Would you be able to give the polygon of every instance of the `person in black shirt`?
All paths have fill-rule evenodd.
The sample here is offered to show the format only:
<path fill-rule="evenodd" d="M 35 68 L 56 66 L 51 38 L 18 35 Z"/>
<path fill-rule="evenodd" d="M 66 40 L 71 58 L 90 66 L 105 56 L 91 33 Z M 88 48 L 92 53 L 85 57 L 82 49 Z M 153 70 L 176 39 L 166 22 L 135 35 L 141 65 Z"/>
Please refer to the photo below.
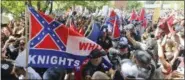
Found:
<path fill-rule="evenodd" d="M 108 75 L 104 73 L 108 70 L 106 70 L 104 65 L 102 61 L 103 61 L 102 58 L 102 56 L 106 55 L 106 53 L 101 51 L 97 49 L 94 49 L 90 54 L 88 57 L 90 58 L 90 59 L 82 69 L 82 76 L 83 80 L 86 79 L 93 79 L 93 78 L 97 79 L 98 76 L 100 79 L 100 76 L 102 80 L 102 78 L 105 79 L 111 79 L 107 76 Z M 102 75 L 97 75 L 100 74 Z"/>
<path fill-rule="evenodd" d="M 14 73 L 15 67 L 13 63 L 11 61 L 1 60 L 1 73 L 2 71 L 1 78 L 3 80 L 18 80 L 18 79 L 15 75 Z"/>
<path fill-rule="evenodd" d="M 108 36 L 108 30 L 109 29 L 105 28 L 104 27 L 102 36 L 99 37 L 97 41 L 97 42 L 104 50 L 108 50 L 109 48 L 113 46 L 111 38 Z"/>

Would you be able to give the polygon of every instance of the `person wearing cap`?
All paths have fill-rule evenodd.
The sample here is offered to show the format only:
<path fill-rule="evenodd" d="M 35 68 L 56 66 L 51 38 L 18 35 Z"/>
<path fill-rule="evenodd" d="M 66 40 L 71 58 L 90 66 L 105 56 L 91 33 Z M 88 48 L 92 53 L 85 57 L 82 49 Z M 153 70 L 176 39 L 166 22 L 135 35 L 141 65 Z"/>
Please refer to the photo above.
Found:
<path fill-rule="evenodd" d="M 128 41 L 133 45 L 131 46 L 135 48 L 134 49 L 146 50 L 150 48 L 154 48 L 155 44 L 157 43 L 155 39 L 150 37 L 149 35 L 149 38 L 145 41 L 140 41 L 142 42 L 136 41 L 133 37 L 132 39 L 131 34 L 128 30 L 126 33 L 126 34 Z"/>
<path fill-rule="evenodd" d="M 128 54 L 130 50 L 129 51 L 129 46 L 128 41 L 126 37 L 121 37 L 116 48 L 111 47 L 108 51 L 110 52 L 108 53 L 115 53 L 120 55 L 121 59 L 125 58 L 129 58 L 129 54 Z"/>
<path fill-rule="evenodd" d="M 118 48 L 120 52 L 120 55 L 121 59 L 125 58 L 129 58 L 130 56 L 130 48 L 128 43 L 128 39 L 126 37 L 122 37 L 121 39 L 120 37 L 120 41 L 118 45 Z"/>
<path fill-rule="evenodd" d="M 108 51 L 108 53 L 109 51 L 108 56 L 113 65 L 113 69 L 115 69 L 119 68 L 120 64 L 120 60 L 126 59 L 127 57 L 127 60 L 130 56 L 130 50 L 129 46 L 128 41 L 125 37 L 121 37 L 118 43 L 117 47 L 113 48 L 115 47 L 111 47 Z"/>
<path fill-rule="evenodd" d="M 113 46 L 111 38 L 108 36 L 108 29 L 106 28 L 101 29 L 103 30 L 103 32 L 102 36 L 98 37 L 97 42 L 104 50 L 108 50 L 109 48 Z"/>
<path fill-rule="evenodd" d="M 100 49 L 95 49 L 93 50 L 92 50 L 89 56 L 88 55 L 89 60 L 86 64 L 86 66 L 85 64 L 82 70 L 82 76 L 83 80 L 96 79 L 110 79 L 107 74 L 104 73 L 107 71 L 109 71 L 105 69 L 102 60 L 103 62 L 102 57 L 103 56 L 104 56 L 107 54 L 103 51 L 98 50 Z"/>
<path fill-rule="evenodd" d="M 15 65 L 10 61 L 5 60 L 1 60 L 1 71 L 2 75 L 1 73 L 1 79 L 4 80 L 17 80 L 19 79 L 15 76 L 14 72 L 15 68 Z"/>
<path fill-rule="evenodd" d="M 120 65 L 121 63 L 121 68 L 119 71 L 118 69 L 114 76 L 113 80 L 131 80 L 129 79 L 133 80 L 138 79 L 142 79 L 137 77 L 138 75 L 138 70 L 136 64 L 135 64 L 129 59 L 125 59 L 121 60 L 121 61 Z"/>
<path fill-rule="evenodd" d="M 152 79 L 153 76 L 156 68 L 156 66 L 153 60 L 152 61 L 152 57 L 146 52 L 148 51 L 139 50 L 137 50 L 133 52 L 134 54 L 133 58 L 132 59 L 135 63 L 137 65 L 138 71 L 138 76 L 137 77 L 145 79 L 150 79 L 148 80 Z"/>
<path fill-rule="evenodd" d="M 135 28 L 136 27 L 132 24 L 127 24 L 129 25 L 125 25 L 124 28 L 125 30 L 130 32 L 131 33 L 131 37 L 135 39 L 137 41 L 141 41 L 140 35 L 139 35 L 137 31 L 136 32 L 137 27 Z M 136 26 L 137 26 L 137 25 L 136 24 Z"/>

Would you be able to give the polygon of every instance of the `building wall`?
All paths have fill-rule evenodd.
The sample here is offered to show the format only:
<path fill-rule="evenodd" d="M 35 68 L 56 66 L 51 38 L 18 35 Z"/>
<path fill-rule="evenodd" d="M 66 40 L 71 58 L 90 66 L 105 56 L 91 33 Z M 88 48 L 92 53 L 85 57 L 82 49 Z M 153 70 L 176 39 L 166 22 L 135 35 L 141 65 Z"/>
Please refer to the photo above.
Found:
<path fill-rule="evenodd" d="M 127 6 L 127 1 L 113 1 L 113 6 L 114 4 L 115 8 L 121 9 L 125 9 Z"/>

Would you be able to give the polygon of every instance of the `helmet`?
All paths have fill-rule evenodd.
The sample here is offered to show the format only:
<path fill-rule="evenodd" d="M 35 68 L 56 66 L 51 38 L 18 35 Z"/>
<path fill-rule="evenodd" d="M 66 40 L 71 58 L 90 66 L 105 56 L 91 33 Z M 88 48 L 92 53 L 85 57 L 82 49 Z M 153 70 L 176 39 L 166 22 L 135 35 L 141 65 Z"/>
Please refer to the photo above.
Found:
<path fill-rule="evenodd" d="M 120 39 L 120 43 L 119 41 L 118 48 L 121 49 L 129 47 L 128 46 L 128 42 L 127 38 L 123 37 L 121 38 Z"/>

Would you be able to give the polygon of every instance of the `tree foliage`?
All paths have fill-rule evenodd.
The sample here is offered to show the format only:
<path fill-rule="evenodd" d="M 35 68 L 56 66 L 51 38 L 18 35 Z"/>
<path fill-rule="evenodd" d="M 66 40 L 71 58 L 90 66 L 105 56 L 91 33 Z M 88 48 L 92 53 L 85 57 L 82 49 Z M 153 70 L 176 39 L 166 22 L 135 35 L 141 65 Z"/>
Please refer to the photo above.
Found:
<path fill-rule="evenodd" d="M 3 1 L 2 0 L 1 5 L 2 12 L 14 14 L 12 15 L 16 18 L 20 16 L 25 10 L 25 2 L 23 1 Z"/>
<path fill-rule="evenodd" d="M 97 8 L 100 8 L 105 5 L 110 5 L 110 2 L 108 1 L 56 1 L 53 3 L 60 4 L 60 8 L 67 9 L 71 7 L 74 7 L 78 5 L 85 7 L 89 10 L 93 11 Z"/>
<path fill-rule="evenodd" d="M 127 9 L 129 12 L 133 9 L 135 8 L 136 10 L 140 10 L 143 6 L 144 5 L 140 2 L 134 1 L 128 1 L 127 5 Z"/>
<path fill-rule="evenodd" d="M 173 7 L 174 9 L 175 2 L 177 4 L 179 9 L 184 9 L 184 1 L 163 1 L 163 4 L 170 4 L 172 9 Z"/>
<path fill-rule="evenodd" d="M 88 10 L 95 11 L 96 8 L 102 8 L 102 6 L 106 5 L 110 5 L 110 2 L 105 0 L 103 1 L 53 1 L 53 3 L 57 4 L 57 8 L 64 9 L 62 10 L 66 9 L 65 10 L 71 7 L 76 7 L 74 6 L 80 5 L 87 8 Z M 25 12 L 25 1 L 3 1 L 1 2 L 2 8 L 1 7 L 2 11 L 2 12 L 9 13 L 13 14 L 15 18 L 20 17 L 20 13 L 21 14 Z M 52 4 L 50 6 L 50 2 L 49 0 L 45 1 L 32 1 L 30 0 L 32 7 L 33 5 L 36 10 L 38 10 L 39 9 L 45 12 L 46 10 L 50 8 L 50 12 L 52 12 L 53 8 L 52 10 L 51 8 L 56 5 Z"/>

